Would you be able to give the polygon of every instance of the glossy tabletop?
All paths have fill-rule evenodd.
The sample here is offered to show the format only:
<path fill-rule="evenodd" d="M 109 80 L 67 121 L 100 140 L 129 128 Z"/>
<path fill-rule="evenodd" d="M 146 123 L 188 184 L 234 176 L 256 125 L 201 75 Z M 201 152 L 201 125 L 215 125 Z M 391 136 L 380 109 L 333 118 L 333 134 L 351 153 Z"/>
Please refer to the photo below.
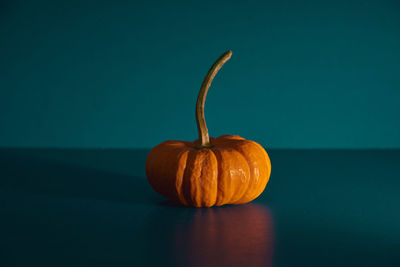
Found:
<path fill-rule="evenodd" d="M 177 206 L 154 193 L 146 181 L 144 170 L 148 150 L 122 149 L 87 150 L 83 149 L 5 149 L 0 149 L 0 266 L 247 266 L 400 266 L 400 150 L 269 150 L 272 166 L 272 174 L 266 189 L 260 197 L 251 203 L 244 205 L 197 209 Z"/>

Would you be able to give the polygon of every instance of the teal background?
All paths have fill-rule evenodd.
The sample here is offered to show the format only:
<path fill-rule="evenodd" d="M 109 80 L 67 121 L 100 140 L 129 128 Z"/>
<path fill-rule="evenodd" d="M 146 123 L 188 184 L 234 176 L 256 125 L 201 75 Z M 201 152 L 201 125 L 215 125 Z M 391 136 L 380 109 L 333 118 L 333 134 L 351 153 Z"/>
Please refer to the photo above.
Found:
<path fill-rule="evenodd" d="M 211 136 L 238 134 L 273 148 L 400 148 L 400 1 L 360 1 L 171 1 L 0 1 L 0 146 L 13 147 L 151 147 L 166 139 L 195 139 L 197 134 L 194 116 L 195 99 L 202 80 L 213 61 L 227 49 L 233 50 L 233 57 L 220 72 L 210 90 L 206 104 L 206 117 Z"/>

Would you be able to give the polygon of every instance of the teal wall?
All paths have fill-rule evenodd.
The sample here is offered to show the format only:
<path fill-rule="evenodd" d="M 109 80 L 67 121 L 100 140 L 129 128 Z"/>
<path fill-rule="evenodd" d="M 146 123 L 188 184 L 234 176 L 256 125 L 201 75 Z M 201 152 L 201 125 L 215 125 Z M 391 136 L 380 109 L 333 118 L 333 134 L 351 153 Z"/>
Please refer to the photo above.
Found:
<path fill-rule="evenodd" d="M 194 116 L 195 99 L 202 80 L 213 61 L 227 49 L 233 50 L 233 57 L 220 72 L 210 90 L 206 105 L 206 118 L 211 135 L 236 134 L 258 141 L 269 148 L 400 148 L 400 4 L 399 0 L 387 1 L 192 1 L 28 1 L 2 0 L 0 6 L 0 146 L 57 147 L 150 147 L 166 139 L 195 139 L 197 134 Z"/>

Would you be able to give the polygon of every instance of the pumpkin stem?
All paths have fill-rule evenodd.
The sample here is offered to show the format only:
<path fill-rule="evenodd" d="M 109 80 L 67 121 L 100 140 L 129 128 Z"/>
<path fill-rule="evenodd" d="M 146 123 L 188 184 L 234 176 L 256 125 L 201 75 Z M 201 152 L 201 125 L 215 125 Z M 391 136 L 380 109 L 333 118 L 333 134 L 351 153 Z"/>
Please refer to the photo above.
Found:
<path fill-rule="evenodd" d="M 214 78 L 223 65 L 231 58 L 232 53 L 233 52 L 229 50 L 219 57 L 209 70 L 207 74 L 204 79 L 199 92 L 196 104 L 196 120 L 199 138 L 198 148 L 211 147 L 212 145 L 209 139 L 209 135 L 207 127 L 205 120 L 204 111 L 205 100 L 207 95 L 208 90 Z"/>

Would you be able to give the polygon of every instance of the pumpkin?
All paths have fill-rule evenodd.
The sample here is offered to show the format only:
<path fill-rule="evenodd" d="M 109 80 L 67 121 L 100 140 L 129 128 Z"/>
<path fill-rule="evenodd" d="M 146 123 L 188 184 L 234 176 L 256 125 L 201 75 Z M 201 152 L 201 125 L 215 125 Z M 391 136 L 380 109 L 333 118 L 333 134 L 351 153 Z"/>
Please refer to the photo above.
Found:
<path fill-rule="evenodd" d="M 193 142 L 168 140 L 154 147 L 148 155 L 146 163 L 146 173 L 149 183 L 156 192 L 173 201 L 187 206 L 202 207 L 220 206 L 226 204 L 238 204 L 250 202 L 259 196 L 265 188 L 270 176 L 271 166 L 269 156 L 262 146 L 254 141 L 248 140 L 236 135 L 223 135 L 217 138 L 210 138 L 204 117 L 204 106 L 207 93 L 212 81 L 225 62 L 230 59 L 232 52 L 228 51 L 221 56 L 212 66 L 204 79 L 198 95 L 195 112 L 199 139 Z"/>

